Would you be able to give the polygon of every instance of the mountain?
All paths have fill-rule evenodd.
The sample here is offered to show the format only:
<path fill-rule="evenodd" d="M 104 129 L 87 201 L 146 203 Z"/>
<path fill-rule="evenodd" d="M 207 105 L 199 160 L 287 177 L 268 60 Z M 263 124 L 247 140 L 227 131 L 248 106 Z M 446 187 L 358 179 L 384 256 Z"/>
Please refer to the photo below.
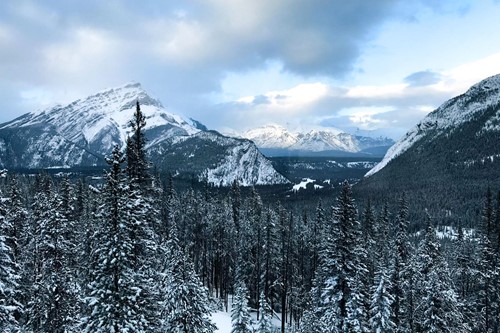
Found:
<path fill-rule="evenodd" d="M 135 110 L 137 100 L 146 118 L 145 134 L 148 140 L 147 149 L 152 161 L 162 163 L 156 165 L 157 169 L 179 173 L 186 173 L 201 179 L 207 179 L 212 183 L 226 185 L 236 179 L 241 183 L 246 185 L 283 183 L 287 180 L 274 170 L 271 163 L 260 154 L 255 146 L 247 141 L 227 138 L 216 132 L 207 132 L 206 127 L 197 121 L 167 112 L 159 100 L 150 97 L 140 84 L 134 83 L 107 90 L 73 102 L 67 105 L 60 105 L 26 114 L 12 121 L 0 125 L 0 166 L 6 168 L 28 168 L 33 169 L 59 167 L 63 168 L 105 165 L 105 158 L 116 144 L 123 147 L 130 132 L 129 122 Z M 189 153 L 191 159 L 196 161 L 196 168 L 191 168 L 186 165 L 171 163 L 167 153 L 175 150 L 179 154 L 184 150 Z M 205 149 L 196 149 L 195 144 L 202 145 Z M 246 166 L 249 170 L 243 170 L 241 164 Z"/>
<path fill-rule="evenodd" d="M 457 210 L 467 219 L 475 219 L 481 210 L 483 197 L 488 185 L 494 189 L 500 189 L 500 74 L 486 79 L 473 86 L 463 94 L 451 99 L 429 114 L 409 131 L 405 136 L 390 148 L 382 161 L 366 174 L 365 179 L 357 186 L 359 191 L 368 195 L 377 192 L 389 191 L 393 193 L 400 193 L 404 191 L 415 197 L 418 205 L 449 216 L 456 216 Z"/>
<path fill-rule="evenodd" d="M 384 153 L 394 142 L 390 139 L 381 137 L 377 138 L 373 138 L 353 135 L 334 129 L 325 129 L 293 132 L 279 125 L 267 125 L 259 128 L 251 129 L 240 136 L 252 140 L 264 152 L 268 152 L 274 155 L 278 154 L 290 155 L 297 154 L 301 155 L 306 154 L 318 155 L 327 153 L 332 154 L 351 153 L 380 154 L 380 149 Z"/>

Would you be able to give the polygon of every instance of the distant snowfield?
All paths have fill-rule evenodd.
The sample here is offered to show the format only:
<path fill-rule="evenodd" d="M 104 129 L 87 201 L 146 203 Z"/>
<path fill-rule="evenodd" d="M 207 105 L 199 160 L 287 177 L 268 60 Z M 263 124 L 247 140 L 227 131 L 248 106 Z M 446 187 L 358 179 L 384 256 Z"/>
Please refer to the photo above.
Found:
<path fill-rule="evenodd" d="M 297 192 L 301 189 L 306 189 L 307 185 L 307 184 L 315 182 L 315 180 L 308 178 L 304 178 L 300 183 L 293 186 L 292 190 L 293 192 Z"/>

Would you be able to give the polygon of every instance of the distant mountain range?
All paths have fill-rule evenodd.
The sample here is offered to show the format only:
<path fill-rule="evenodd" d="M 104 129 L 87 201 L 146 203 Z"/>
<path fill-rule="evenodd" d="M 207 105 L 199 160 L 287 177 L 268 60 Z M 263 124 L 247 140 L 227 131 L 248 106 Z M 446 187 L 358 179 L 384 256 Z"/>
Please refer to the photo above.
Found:
<path fill-rule="evenodd" d="M 463 94 L 449 100 L 428 115 L 407 132 L 405 136 L 389 149 L 383 160 L 367 173 L 366 177 L 357 187 L 358 192 L 370 197 L 383 193 L 398 193 L 407 192 L 413 199 L 413 204 L 429 209 L 445 220 L 460 216 L 462 220 L 474 220 L 479 221 L 486 189 L 490 187 L 494 190 L 500 190 L 500 75 L 496 75 L 479 82 Z"/>
<path fill-rule="evenodd" d="M 392 139 L 382 137 L 376 138 L 352 135 L 336 129 L 328 128 L 317 129 L 305 131 L 291 131 L 279 125 L 268 125 L 261 127 L 249 130 L 239 135 L 239 136 L 253 141 L 264 154 L 272 156 L 301 155 L 313 156 L 317 155 L 330 156 L 358 155 L 371 156 L 383 156 L 389 147 L 395 143 Z"/>
<path fill-rule="evenodd" d="M 147 126 L 145 132 L 148 141 L 147 148 L 150 158 L 159 170 L 169 171 L 177 174 L 181 173 L 219 185 L 229 185 L 236 179 L 241 185 L 278 184 L 288 182 L 258 150 L 256 146 L 249 140 L 226 137 L 214 131 L 210 131 L 197 121 L 167 112 L 160 102 L 147 94 L 140 84 L 135 83 L 107 90 L 73 102 L 67 105 L 60 105 L 26 114 L 9 122 L 0 125 L 0 167 L 11 169 L 67 168 L 105 165 L 105 158 L 116 144 L 123 147 L 130 132 L 129 123 L 135 110 L 136 101 L 139 101 L 142 112 L 146 115 Z"/>

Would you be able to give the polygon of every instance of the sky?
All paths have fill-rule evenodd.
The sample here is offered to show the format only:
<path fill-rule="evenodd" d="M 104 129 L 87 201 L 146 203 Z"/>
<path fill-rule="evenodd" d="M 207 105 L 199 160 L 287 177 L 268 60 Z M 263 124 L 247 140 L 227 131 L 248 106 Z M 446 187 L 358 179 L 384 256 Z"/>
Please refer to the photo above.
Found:
<path fill-rule="evenodd" d="M 149 94 L 159 99 L 168 111 L 196 119 L 210 128 L 225 132 L 242 131 L 268 124 L 278 124 L 292 129 L 332 127 L 349 132 L 375 136 L 382 135 L 397 139 L 426 115 L 448 99 L 465 92 L 471 85 L 500 72 L 500 0 L 492 0 L 175 0 L 162 1 L 106 0 L 48 0 L 44 1 L 3 0 L 0 6 L 0 122 L 58 103 L 64 104 L 100 91 L 132 82 L 140 82 Z"/>

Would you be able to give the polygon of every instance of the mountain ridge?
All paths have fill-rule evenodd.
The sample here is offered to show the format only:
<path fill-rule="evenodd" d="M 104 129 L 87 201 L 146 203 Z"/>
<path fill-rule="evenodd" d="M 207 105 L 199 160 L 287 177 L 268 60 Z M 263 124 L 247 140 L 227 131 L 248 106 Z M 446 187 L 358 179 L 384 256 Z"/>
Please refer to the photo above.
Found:
<path fill-rule="evenodd" d="M 0 165 L 7 168 L 45 168 L 105 165 L 105 156 L 110 154 L 113 147 L 118 144 L 124 150 L 127 137 L 132 134 L 129 124 L 138 101 L 146 120 L 145 135 L 148 140 L 146 147 L 151 160 L 164 163 L 156 167 L 174 172 L 179 170 L 171 170 L 168 160 L 154 154 L 163 153 L 167 155 L 174 150 L 180 151 L 184 141 L 198 134 L 207 131 L 205 126 L 197 121 L 168 112 L 158 100 L 148 95 L 139 83 L 129 83 L 119 87 L 104 90 L 65 105 L 58 105 L 28 113 L 9 122 L 0 124 Z M 217 156 L 213 165 L 207 165 L 203 160 L 209 158 L 206 152 L 200 150 L 190 159 L 196 159 L 198 168 L 196 174 L 185 168 L 184 172 L 205 181 L 212 170 L 219 170 L 217 175 L 228 178 L 223 180 L 212 177 L 208 181 L 226 186 L 228 182 L 236 180 L 243 184 L 252 185 L 256 182 L 263 185 L 266 181 L 270 184 L 288 182 L 285 178 L 275 171 L 270 162 L 252 146 L 243 141 L 227 139 L 216 131 L 207 136 L 199 135 L 197 143 L 212 146 L 218 145 L 225 148 L 211 149 L 219 154 L 225 153 L 243 157 L 239 150 L 256 150 L 252 160 L 245 165 L 252 170 L 256 169 L 257 175 L 245 173 L 241 168 L 236 168 L 239 161 L 236 157 L 230 161 L 223 159 L 227 156 Z M 232 167 L 239 171 L 234 174 Z"/>
<path fill-rule="evenodd" d="M 389 147 L 395 142 L 391 139 L 381 137 L 375 138 L 353 135 L 334 128 L 318 128 L 305 130 L 291 131 L 282 126 L 274 124 L 270 124 L 249 130 L 238 136 L 252 140 L 261 149 L 280 149 L 293 154 L 294 152 L 299 154 L 306 152 L 315 153 L 336 151 L 350 153 L 357 153 L 367 149 L 378 147 Z"/>
<path fill-rule="evenodd" d="M 500 90 L 500 74 L 485 79 L 469 88 L 466 92 L 447 101 L 435 110 L 430 113 L 412 128 L 399 140 L 389 149 L 381 162 L 367 173 L 366 177 L 369 177 L 382 169 L 393 159 L 402 154 L 422 138 L 428 134 L 430 130 L 443 131 L 452 128 L 458 127 L 465 122 L 469 121 L 479 112 L 483 111 L 485 107 L 492 106 L 499 103 L 499 99 L 498 94 Z M 498 112 L 494 117 L 491 118 L 484 124 L 485 130 L 500 130 L 500 115 Z M 480 100 L 475 100 L 476 95 L 481 95 Z M 490 98 L 496 96 L 497 98 Z"/>
<path fill-rule="evenodd" d="M 447 101 L 420 121 L 400 140 L 388 151 L 384 159 L 367 174 L 354 188 L 359 197 L 375 199 L 407 193 L 411 204 L 444 224 L 475 223 L 481 219 L 481 210 L 484 205 L 483 198 L 488 188 L 500 189 L 500 75 L 495 75 L 476 84 L 462 94 Z M 425 220 L 424 216 L 416 219 Z"/>

